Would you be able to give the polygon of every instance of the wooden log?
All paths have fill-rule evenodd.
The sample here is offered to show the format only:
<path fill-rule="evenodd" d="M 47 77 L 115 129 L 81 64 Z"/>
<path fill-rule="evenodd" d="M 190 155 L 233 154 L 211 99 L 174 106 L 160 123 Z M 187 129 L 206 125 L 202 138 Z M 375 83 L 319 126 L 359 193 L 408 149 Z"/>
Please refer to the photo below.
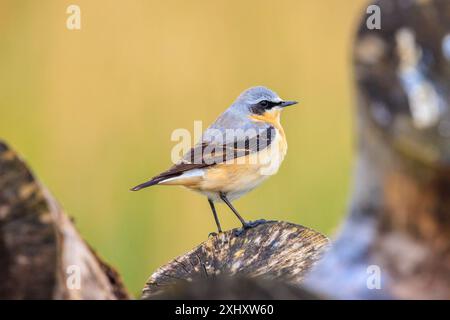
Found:
<path fill-rule="evenodd" d="M 126 299 L 130 297 L 125 289 L 117 272 L 101 260 L 79 235 L 72 222 L 47 190 L 34 176 L 23 161 L 4 143 L 0 141 L 0 299 Z"/>
<path fill-rule="evenodd" d="M 305 227 L 285 222 L 270 221 L 247 230 L 238 235 L 235 229 L 213 236 L 190 251 L 176 258 L 153 273 L 144 288 L 142 298 L 148 299 L 160 296 L 174 298 L 269 298 L 291 298 L 307 296 L 303 291 L 296 291 L 292 286 L 300 284 L 305 275 L 321 256 L 327 247 L 329 241 L 326 237 L 315 231 Z M 272 291 L 266 289 L 273 286 Z"/>
<path fill-rule="evenodd" d="M 358 145 L 354 192 L 348 217 L 341 232 L 333 246 L 306 282 L 311 289 L 334 298 L 369 299 L 450 299 L 450 291 L 450 64 L 450 1 L 442 0 L 417 1 L 395 0 L 380 0 L 372 2 L 379 10 L 382 28 L 372 30 L 367 27 L 368 16 L 365 10 L 361 12 L 362 19 L 354 43 L 354 55 L 355 75 L 358 98 Z"/>

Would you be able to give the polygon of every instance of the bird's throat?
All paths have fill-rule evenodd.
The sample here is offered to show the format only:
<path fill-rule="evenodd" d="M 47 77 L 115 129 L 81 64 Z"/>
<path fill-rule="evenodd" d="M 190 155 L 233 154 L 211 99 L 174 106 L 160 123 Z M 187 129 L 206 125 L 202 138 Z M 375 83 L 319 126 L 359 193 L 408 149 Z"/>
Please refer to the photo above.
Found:
<path fill-rule="evenodd" d="M 279 110 L 275 110 L 271 111 L 266 111 L 264 114 L 260 115 L 251 115 L 250 118 L 254 121 L 258 121 L 266 123 L 271 125 L 278 130 L 282 138 L 282 141 L 286 139 L 284 130 L 280 122 L 281 111 Z"/>

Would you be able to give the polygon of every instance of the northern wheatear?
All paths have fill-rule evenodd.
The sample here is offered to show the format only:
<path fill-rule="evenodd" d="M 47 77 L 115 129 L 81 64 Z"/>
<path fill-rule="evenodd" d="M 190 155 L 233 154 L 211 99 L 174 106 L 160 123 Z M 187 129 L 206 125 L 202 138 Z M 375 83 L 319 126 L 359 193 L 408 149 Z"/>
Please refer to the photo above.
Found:
<path fill-rule="evenodd" d="M 287 151 L 287 144 L 285 134 L 280 122 L 280 113 L 284 107 L 296 104 L 296 101 L 284 101 L 274 92 L 264 87 L 258 86 L 244 91 L 237 99 L 204 133 L 201 140 L 177 163 L 168 170 L 131 189 L 135 191 L 154 185 L 180 185 L 199 192 L 207 196 L 219 232 L 223 232 L 213 203 L 222 201 L 230 208 L 240 221 L 244 229 L 256 226 L 259 222 L 246 222 L 230 202 L 240 197 L 253 189 L 271 175 L 276 173 Z"/>

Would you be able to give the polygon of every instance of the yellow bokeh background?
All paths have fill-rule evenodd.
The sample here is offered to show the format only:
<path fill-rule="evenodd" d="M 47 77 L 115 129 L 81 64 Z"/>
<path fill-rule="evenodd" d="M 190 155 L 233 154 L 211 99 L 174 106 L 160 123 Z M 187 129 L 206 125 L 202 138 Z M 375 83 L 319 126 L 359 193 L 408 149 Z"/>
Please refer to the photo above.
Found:
<path fill-rule="evenodd" d="M 300 100 L 300 104 L 285 111 L 282 118 L 289 144 L 288 154 L 278 174 L 251 193 L 234 203 L 246 219 L 264 218 L 285 220 L 305 225 L 329 235 L 335 231 L 346 210 L 351 178 L 353 142 L 351 44 L 356 24 L 365 10 L 363 0 L 344 1 L 340 0 L 224 1 L 198 0 L 140 1 L 84 0 L 4 1 L 0 1 L 0 136 L 19 151 L 76 222 L 81 233 L 102 256 L 119 270 L 131 292 L 138 294 L 148 276 L 159 266 L 203 241 L 216 228 L 206 198 L 177 187 L 156 187 L 135 193 L 129 192 L 129 188 L 171 166 L 170 153 L 175 143 L 170 140 L 172 130 L 179 128 L 193 129 L 193 121 L 202 119 L 206 127 L 246 88 L 256 85 L 267 85 L 285 99 Z M 71 3 L 81 7 L 81 30 L 68 30 L 66 9 Z M 225 228 L 237 227 L 239 223 L 228 209 L 219 204 L 219 214 Z"/>

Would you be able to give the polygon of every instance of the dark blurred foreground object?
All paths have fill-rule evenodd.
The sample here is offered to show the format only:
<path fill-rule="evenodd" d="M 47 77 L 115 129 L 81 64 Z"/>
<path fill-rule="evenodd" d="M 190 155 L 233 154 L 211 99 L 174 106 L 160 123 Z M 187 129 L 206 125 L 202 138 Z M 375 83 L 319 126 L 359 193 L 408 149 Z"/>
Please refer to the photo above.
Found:
<path fill-rule="evenodd" d="M 297 285 L 271 279 L 257 278 L 236 275 L 234 276 L 223 276 L 211 277 L 200 279 L 194 282 L 179 281 L 151 295 L 144 294 L 143 299 L 164 300 L 235 300 L 317 300 L 323 298 Z"/>
<path fill-rule="evenodd" d="M 50 194 L 35 178 L 21 159 L 5 144 L 0 141 L 0 299 L 127 299 L 129 296 L 116 272 L 102 261 L 82 239 L 69 219 L 64 213 Z"/>
<path fill-rule="evenodd" d="M 363 19 L 354 44 L 354 61 L 358 95 L 358 159 L 350 214 L 337 241 L 307 280 L 308 288 L 335 298 L 431 298 L 450 299 L 450 0 L 424 1 L 400 0 L 374 1 L 381 8 L 381 30 L 369 30 L 366 26 L 367 14 Z M 377 284 L 377 275 L 382 279 L 379 287 Z"/>
<path fill-rule="evenodd" d="M 305 275 L 321 256 L 328 244 L 328 239 L 324 236 L 311 229 L 289 223 L 271 221 L 246 230 L 237 237 L 234 229 L 211 237 L 207 240 L 192 250 L 161 267 L 150 277 L 144 289 L 142 298 L 147 299 L 160 296 L 165 297 L 185 299 L 233 299 L 287 299 L 302 298 L 309 296 L 301 290 L 291 287 L 300 283 Z M 267 288 L 272 287 L 272 291 Z"/>

